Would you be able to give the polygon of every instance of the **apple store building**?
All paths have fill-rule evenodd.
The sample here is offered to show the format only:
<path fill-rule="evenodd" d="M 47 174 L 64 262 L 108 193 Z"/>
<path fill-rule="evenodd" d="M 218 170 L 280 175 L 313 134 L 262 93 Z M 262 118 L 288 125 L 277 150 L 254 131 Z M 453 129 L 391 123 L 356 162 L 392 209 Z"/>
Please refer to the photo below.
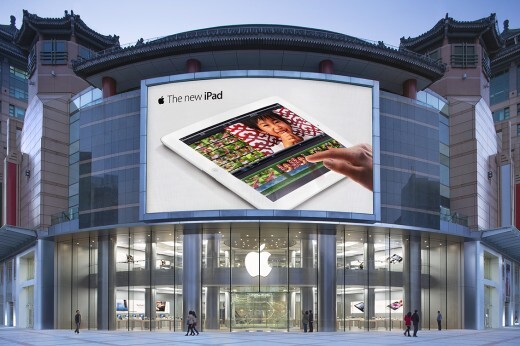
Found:
<path fill-rule="evenodd" d="M 23 123 L 8 128 L 9 154 L 17 144 L 20 150 L 7 158 L 4 178 L 15 183 L 1 189 L 4 227 L 0 231 L 0 324 L 20 327 L 73 329 L 75 310 L 82 311 L 82 329 L 169 332 L 186 330 L 188 312 L 195 311 L 199 331 L 251 331 L 316 332 L 403 331 L 403 315 L 418 310 L 421 329 L 437 329 L 437 311 L 442 312 L 442 329 L 478 329 L 512 325 L 520 309 L 520 243 L 507 200 L 512 171 L 490 159 L 499 149 L 492 117 L 483 95 L 465 109 L 459 100 L 450 100 L 441 87 L 455 82 L 452 71 L 471 73 L 432 58 L 405 40 L 403 50 L 324 30 L 277 25 L 240 25 L 197 30 L 121 47 L 115 38 L 94 32 L 76 15 L 66 13 L 62 19 L 43 19 L 25 11 L 23 24 L 13 41 L 29 55 L 28 89 L 30 98 Z M 495 27 L 459 21 L 450 32 L 459 44 L 475 33 L 470 43 L 484 50 L 496 43 Z M 449 41 L 437 38 L 448 30 L 437 30 L 419 38 L 422 47 Z M 5 255 L 7 241 L 26 244 Z M 478 178 L 479 193 L 467 192 L 473 177 Z M 480 129 L 475 136 L 465 136 L 465 126 Z M 35 237 L 37 222 L 49 224 Z M 476 135 L 486 137 L 473 143 Z"/>

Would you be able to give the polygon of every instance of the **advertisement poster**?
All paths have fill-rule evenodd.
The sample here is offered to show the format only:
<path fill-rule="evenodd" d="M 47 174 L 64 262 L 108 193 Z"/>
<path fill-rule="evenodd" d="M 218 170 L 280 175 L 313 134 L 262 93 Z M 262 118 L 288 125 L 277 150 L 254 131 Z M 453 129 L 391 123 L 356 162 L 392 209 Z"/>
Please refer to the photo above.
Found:
<path fill-rule="evenodd" d="M 194 81 L 157 85 L 148 88 L 147 127 L 146 213 L 192 210 L 236 209 L 279 209 L 324 210 L 373 214 L 372 118 L 373 104 L 373 91 L 371 87 L 307 80 L 267 78 L 238 78 Z"/>

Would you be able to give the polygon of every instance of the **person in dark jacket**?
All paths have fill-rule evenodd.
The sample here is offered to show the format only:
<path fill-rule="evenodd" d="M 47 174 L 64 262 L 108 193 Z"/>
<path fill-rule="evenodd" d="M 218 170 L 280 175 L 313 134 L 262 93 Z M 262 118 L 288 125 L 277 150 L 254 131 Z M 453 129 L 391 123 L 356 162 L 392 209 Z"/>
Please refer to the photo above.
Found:
<path fill-rule="evenodd" d="M 419 311 L 415 310 L 413 315 L 412 316 L 412 321 L 414 329 L 414 333 L 413 334 L 414 337 L 417 337 L 417 333 L 419 326 L 419 321 L 420 321 L 418 312 Z"/>
<path fill-rule="evenodd" d="M 306 311 L 303 313 L 302 322 L 304 328 L 304 332 L 307 333 L 308 327 L 309 318 L 309 314 L 308 311 Z"/>
<path fill-rule="evenodd" d="M 76 310 L 75 321 L 76 326 L 75 333 L 79 334 L 79 330 L 81 322 L 81 315 L 79 310 Z"/>
<path fill-rule="evenodd" d="M 313 332 L 314 328 L 314 315 L 312 311 L 313 310 L 309 310 L 309 332 Z"/>
<path fill-rule="evenodd" d="M 439 332 L 441 330 L 442 320 L 442 315 L 440 311 L 438 311 L 437 317 L 436 321 L 437 320 L 438 328 Z"/>

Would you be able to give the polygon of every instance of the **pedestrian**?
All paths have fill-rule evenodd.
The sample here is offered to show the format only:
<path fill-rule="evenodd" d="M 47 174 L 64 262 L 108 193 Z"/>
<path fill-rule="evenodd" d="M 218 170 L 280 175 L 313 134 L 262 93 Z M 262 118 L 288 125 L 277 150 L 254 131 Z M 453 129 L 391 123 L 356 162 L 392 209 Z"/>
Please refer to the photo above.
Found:
<path fill-rule="evenodd" d="M 302 318 L 302 323 L 304 328 L 304 332 L 306 333 L 308 329 L 309 317 L 309 312 L 307 311 L 305 311 Z"/>
<path fill-rule="evenodd" d="M 75 333 L 79 334 L 79 331 L 81 323 L 81 315 L 79 310 L 76 310 L 75 321 L 76 326 Z"/>
<path fill-rule="evenodd" d="M 405 316 L 404 320 L 406 328 L 406 329 L 404 333 L 405 336 L 411 337 L 410 333 L 410 329 L 412 320 L 412 313 L 410 312 L 408 312 Z"/>
<path fill-rule="evenodd" d="M 413 336 L 416 337 L 417 337 L 417 333 L 419 326 L 419 322 L 420 320 L 419 315 L 417 310 L 415 310 L 414 313 L 411 318 L 412 320 L 413 325 L 414 329 Z"/>
<path fill-rule="evenodd" d="M 314 316 L 313 312 L 311 311 L 313 310 L 309 310 L 309 332 L 313 332 Z"/>
<path fill-rule="evenodd" d="M 196 332 L 196 335 L 199 335 L 199 333 L 197 329 L 196 330 L 197 322 L 197 316 L 195 312 L 196 311 L 192 311 L 193 320 L 192 331 L 191 335 L 195 335 Z"/>
<path fill-rule="evenodd" d="M 188 328 L 186 333 L 185 336 L 191 335 L 192 332 L 193 334 L 193 318 L 192 311 L 189 311 L 187 318 L 187 324 Z"/>
<path fill-rule="evenodd" d="M 442 315 L 440 311 L 438 311 L 437 318 L 438 329 L 440 332 L 441 328 L 442 320 Z"/>

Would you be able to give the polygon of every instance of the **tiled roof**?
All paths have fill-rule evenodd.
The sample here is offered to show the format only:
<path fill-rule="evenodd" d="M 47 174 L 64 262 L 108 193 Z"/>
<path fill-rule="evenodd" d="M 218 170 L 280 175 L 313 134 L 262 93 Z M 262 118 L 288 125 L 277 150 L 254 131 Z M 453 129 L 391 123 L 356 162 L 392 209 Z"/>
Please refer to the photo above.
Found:
<path fill-rule="evenodd" d="M 484 39 L 489 50 L 493 51 L 498 49 L 503 45 L 503 40 L 500 36 L 496 21 L 496 14 L 492 13 L 489 17 L 487 17 L 472 21 L 458 21 L 453 19 L 446 14 L 445 18 L 438 21 L 432 29 L 416 37 L 400 38 L 400 46 L 409 49 L 416 51 L 421 49 L 427 46 L 431 43 L 441 40 L 446 36 L 455 36 L 460 35 L 467 38 L 472 37 L 476 38 L 480 36 Z"/>
<path fill-rule="evenodd" d="M 133 46 L 123 48 L 119 47 L 102 52 L 90 59 L 73 62 L 73 68 L 78 75 L 85 77 L 96 73 L 132 63 L 166 56 L 205 51 L 255 49 L 292 50 L 296 51 L 301 50 L 364 59 L 401 68 L 429 78 L 440 78 L 444 72 L 444 65 L 405 49 L 399 49 L 388 47 L 381 42 L 377 44 L 346 35 L 328 31 L 300 27 L 277 25 L 238 25 L 204 29 L 180 33 L 145 43 L 141 42 Z"/>
<path fill-rule="evenodd" d="M 115 35 L 106 36 L 102 35 L 91 29 L 81 20 L 80 16 L 66 10 L 63 18 L 43 18 L 24 10 L 23 13 L 23 24 L 15 38 L 17 43 L 21 46 L 27 49 L 33 41 L 34 36 L 38 33 L 52 34 L 65 32 L 70 33 L 89 41 L 100 49 L 105 49 L 119 44 L 119 37 Z"/>

